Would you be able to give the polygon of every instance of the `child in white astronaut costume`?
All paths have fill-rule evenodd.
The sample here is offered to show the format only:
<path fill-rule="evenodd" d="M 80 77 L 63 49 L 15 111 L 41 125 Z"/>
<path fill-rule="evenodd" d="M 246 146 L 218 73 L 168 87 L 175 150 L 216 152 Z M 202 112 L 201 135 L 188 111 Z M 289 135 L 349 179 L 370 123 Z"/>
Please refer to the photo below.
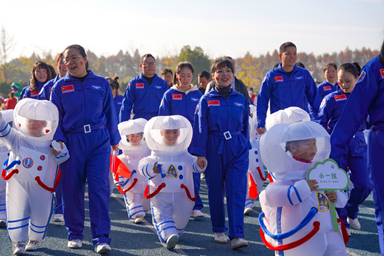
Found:
<path fill-rule="evenodd" d="M 153 223 L 157 231 L 161 243 L 169 249 L 173 249 L 179 240 L 179 237 L 183 232 L 189 220 L 190 214 L 193 208 L 196 197 L 194 191 L 193 178 L 192 173 L 202 172 L 206 169 L 206 165 L 201 168 L 197 165 L 197 157 L 190 155 L 187 150 L 192 138 L 192 128 L 190 122 L 184 117 L 177 115 L 161 116 L 155 117 L 149 120 L 145 127 L 144 134 L 148 146 L 152 151 L 151 156 L 142 159 L 139 163 L 139 170 L 141 174 L 150 180 L 149 186 L 149 196 L 146 189 L 146 197 L 151 199 L 152 215 Z"/>
<path fill-rule="evenodd" d="M 3 166 L 2 177 L 7 180 L 6 191 L 6 196 L 7 222 L 8 234 L 13 244 L 13 253 L 17 255 L 24 254 L 26 250 L 37 250 L 39 243 L 45 236 L 52 210 L 53 192 L 57 186 L 60 176 L 60 172 L 58 172 L 58 165 L 68 159 L 69 155 L 65 145 L 62 148 L 61 152 L 54 151 L 59 156 L 55 156 L 50 146 L 58 124 L 58 111 L 55 105 L 48 101 L 40 101 L 32 99 L 24 99 L 18 103 L 14 111 L 14 125 L 18 130 L 10 127 L 7 123 L 5 119 L 0 116 L 0 134 L 7 148 L 11 150 L 9 158 Z"/>
<path fill-rule="evenodd" d="M 0 178 L 0 228 L 2 228 L 6 227 L 6 182 L 4 179 Z M 0 162 L 1 166 L 8 158 L 10 152 L 3 142 L 4 141 L 0 140 Z M 13 110 L 3 110 L 5 111 L 1 111 L 1 113 L 6 121 L 8 123 L 12 124 L 13 120 Z"/>
<path fill-rule="evenodd" d="M 145 157 L 150 156 L 151 152 L 144 139 L 144 127 L 147 122 L 148 121 L 142 118 L 131 120 L 120 123 L 118 127 L 122 139 L 119 144 L 119 148 L 124 152 L 118 157 L 132 173 L 130 179 L 120 176 L 119 181 L 115 184 L 119 186 L 119 192 L 125 192 L 124 195 L 125 201 L 129 219 L 135 223 L 141 223 L 146 213 L 150 208 L 150 200 L 144 198 L 144 191 L 148 183 L 147 179 L 138 172 L 138 162 Z"/>
<path fill-rule="evenodd" d="M 263 163 L 275 174 L 276 181 L 269 184 L 259 197 L 263 213 L 259 216 L 260 226 L 266 225 L 264 231 L 270 234 L 264 236 L 271 247 L 275 247 L 276 251 L 275 255 L 309 255 L 313 256 L 320 255 L 347 255 L 341 231 L 335 232 L 333 228 L 331 211 L 329 206 L 331 201 L 335 203 L 335 207 L 344 207 L 347 202 L 347 197 L 340 191 L 334 191 L 329 193 L 317 191 L 317 182 L 314 180 L 306 181 L 306 174 L 318 161 L 322 162 L 330 156 L 330 142 L 328 134 L 321 125 L 310 121 L 288 124 L 277 124 L 270 128 L 266 134 L 261 137 L 260 146 Z M 304 237 L 311 237 L 309 240 L 296 247 L 292 245 Z M 318 221 L 320 225 L 319 230 L 315 234 Z M 298 231 L 293 234 L 293 230 Z"/>

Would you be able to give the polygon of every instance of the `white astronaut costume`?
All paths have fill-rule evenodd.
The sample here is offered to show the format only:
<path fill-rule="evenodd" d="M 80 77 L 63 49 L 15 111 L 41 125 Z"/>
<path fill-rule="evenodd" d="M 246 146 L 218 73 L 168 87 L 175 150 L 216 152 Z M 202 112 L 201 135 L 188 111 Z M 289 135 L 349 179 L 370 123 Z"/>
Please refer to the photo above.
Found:
<path fill-rule="evenodd" d="M 68 152 L 65 152 L 65 157 L 55 157 L 52 153 L 50 145 L 58 124 L 58 111 L 55 105 L 48 101 L 40 101 L 32 99 L 24 99 L 16 105 L 14 112 L 14 125 L 18 130 L 14 129 L 9 126 L 4 118 L 0 118 L 0 134 L 7 148 L 11 150 L 9 158 L 3 166 L 2 177 L 7 180 L 6 191 L 6 200 L 8 235 L 13 242 L 20 241 L 39 241 L 44 238 L 46 233 L 52 211 L 53 192 L 57 186 L 60 176 L 57 165 L 69 158 Z M 33 120 L 45 121 L 46 124 L 41 131 Z"/>
<path fill-rule="evenodd" d="M 304 121 L 309 121 L 311 120 L 309 114 L 304 110 L 298 107 L 290 107 L 285 109 L 276 112 L 267 116 L 266 121 L 266 126 L 265 124 L 266 131 L 267 131 L 272 128 L 275 124 L 286 123 L 292 123 Z M 275 177 L 273 173 L 269 170 L 268 169 L 269 178 L 272 183 L 275 179 Z"/>
<path fill-rule="evenodd" d="M 5 193 L 6 189 L 6 182 L 4 179 L 0 178 L 0 220 L 2 223 L 2 225 L 5 225 L 6 217 L 6 197 Z M 9 156 L 9 152 L 10 152 L 1 139 L 0 141 L 0 161 L 1 165 L 7 160 Z M 13 122 L 13 110 L 3 110 L 5 111 L 1 111 L 2 115 L 6 122 L 12 124 Z M 6 226 L 1 226 L 4 227 Z"/>
<path fill-rule="evenodd" d="M 150 201 L 144 197 L 144 191 L 148 183 L 148 180 L 138 172 L 138 167 L 139 161 L 145 157 L 150 156 L 151 152 L 146 143 L 143 137 L 139 145 L 133 146 L 131 143 L 127 141 L 126 136 L 133 134 L 144 133 L 144 127 L 147 122 L 148 121 L 142 118 L 126 121 L 119 124 L 118 128 L 122 139 L 119 144 L 119 147 L 124 153 L 118 157 L 128 168 L 132 173 L 130 179 L 120 176 L 119 181 L 115 184 L 119 186 L 119 192 L 125 192 L 124 196 L 129 219 L 134 220 L 138 216 L 145 216 L 146 212 L 150 209 Z"/>
<path fill-rule="evenodd" d="M 289 124 L 276 124 L 261 138 L 260 145 L 263 163 L 275 174 L 276 181 L 269 184 L 259 196 L 259 200 L 263 211 L 259 217 L 260 224 L 264 229 L 265 234 L 259 233 L 273 246 L 287 246 L 288 250 L 276 251 L 275 255 L 315 256 L 320 255 L 347 255 L 341 231 L 334 232 L 329 200 L 323 191 L 311 191 L 306 179 L 307 171 L 314 166 L 316 162 L 323 161 L 329 157 L 330 151 L 330 144 L 329 135 L 320 124 L 308 121 Z M 293 159 L 289 149 L 286 153 L 286 142 L 303 140 L 316 138 L 317 153 L 311 163 Z M 344 207 L 347 202 L 347 198 L 344 193 L 337 191 L 337 200 L 334 207 Z M 297 247 L 289 249 L 293 242 L 297 241 L 304 237 L 310 237 L 310 233 L 315 233 L 310 239 Z M 320 223 L 319 229 L 315 234 L 318 222 Z"/>
<path fill-rule="evenodd" d="M 163 245 L 167 244 L 169 238 L 174 235 L 178 236 L 182 234 L 188 222 L 196 197 L 194 191 L 193 179 L 192 172 L 196 173 L 203 172 L 206 168 L 200 169 L 197 163 L 197 157 L 190 155 L 187 150 L 191 142 L 192 136 L 192 128 L 190 122 L 184 117 L 178 115 L 160 116 L 151 118 L 145 126 L 144 133 L 148 146 L 152 151 L 151 156 L 142 159 L 139 163 L 139 170 L 141 174 L 150 180 L 149 187 L 149 196 L 146 189 L 146 196 L 150 198 L 151 203 L 153 223 L 156 229 L 160 240 Z M 161 130 L 173 130 L 179 128 L 180 134 L 176 142 L 170 146 L 165 143 L 161 134 Z M 161 173 L 154 173 L 153 167 L 156 162 L 158 167 L 161 163 Z"/>

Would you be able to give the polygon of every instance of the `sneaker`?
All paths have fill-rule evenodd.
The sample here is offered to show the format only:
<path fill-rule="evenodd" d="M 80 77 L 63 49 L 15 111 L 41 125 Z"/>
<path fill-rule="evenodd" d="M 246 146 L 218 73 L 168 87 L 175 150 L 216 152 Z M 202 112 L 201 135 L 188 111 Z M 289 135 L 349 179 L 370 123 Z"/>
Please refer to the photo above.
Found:
<path fill-rule="evenodd" d="M 170 236 L 167 240 L 166 244 L 166 248 L 169 250 L 175 248 L 175 247 L 179 240 L 179 236 L 178 236 L 174 234 Z"/>
<path fill-rule="evenodd" d="M 105 243 L 100 243 L 94 248 L 96 249 L 94 249 L 96 253 L 102 254 L 107 253 L 111 251 L 111 248 L 109 244 Z"/>
<path fill-rule="evenodd" d="M 39 241 L 34 241 L 30 240 L 26 246 L 25 249 L 27 251 L 34 251 L 38 249 L 39 245 Z"/>
<path fill-rule="evenodd" d="M 79 239 L 76 239 L 68 241 L 68 248 L 77 249 L 77 248 L 81 248 L 82 246 L 82 241 Z"/>
<path fill-rule="evenodd" d="M 193 210 L 190 216 L 193 218 L 203 218 L 204 216 L 204 215 L 201 211 L 196 209 L 197 210 Z"/>
<path fill-rule="evenodd" d="M 54 219 L 53 217 L 53 222 L 64 222 L 64 219 L 63 214 L 55 214 Z"/>
<path fill-rule="evenodd" d="M 142 216 L 136 216 L 134 220 L 133 219 L 133 223 L 138 224 L 143 222 L 144 217 Z"/>
<path fill-rule="evenodd" d="M 23 255 L 25 254 L 25 250 L 26 242 L 22 241 L 17 241 L 19 242 L 13 242 L 13 255 Z"/>
<path fill-rule="evenodd" d="M 244 215 L 248 215 L 253 211 L 252 208 L 248 207 L 246 209 L 245 207 L 244 214 Z"/>
<path fill-rule="evenodd" d="M 217 243 L 226 243 L 228 242 L 227 238 L 223 232 L 215 232 L 214 235 L 214 241 Z"/>
<path fill-rule="evenodd" d="M 346 228 L 348 236 L 351 237 L 351 232 L 349 228 Z"/>
<path fill-rule="evenodd" d="M 361 225 L 358 220 L 356 217 L 356 219 L 352 219 L 348 217 L 347 220 L 348 224 L 349 222 L 350 227 L 356 230 L 360 230 L 361 229 Z"/>
<path fill-rule="evenodd" d="M 0 228 L 4 228 L 8 225 L 7 224 L 5 219 L 0 219 Z"/>
<path fill-rule="evenodd" d="M 244 247 L 247 247 L 248 246 L 248 242 L 243 238 L 233 238 L 231 241 L 231 247 L 232 249 L 236 249 Z"/>

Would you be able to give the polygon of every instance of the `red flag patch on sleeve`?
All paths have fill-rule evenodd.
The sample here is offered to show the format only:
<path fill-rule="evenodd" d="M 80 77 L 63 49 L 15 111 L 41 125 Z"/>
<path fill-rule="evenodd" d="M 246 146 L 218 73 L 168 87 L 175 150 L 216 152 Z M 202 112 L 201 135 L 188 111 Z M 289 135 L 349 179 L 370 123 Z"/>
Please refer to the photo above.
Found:
<path fill-rule="evenodd" d="M 329 86 L 324 86 L 323 89 L 325 91 L 330 91 L 331 89 L 331 87 Z"/>
<path fill-rule="evenodd" d="M 208 102 L 208 107 L 211 106 L 220 106 L 220 101 L 218 100 L 211 100 L 209 101 Z"/>
<path fill-rule="evenodd" d="M 275 83 L 279 82 L 283 82 L 283 77 L 281 76 L 276 76 L 274 77 Z"/>
<path fill-rule="evenodd" d="M 342 95 L 334 95 L 334 99 L 337 101 L 347 100 L 347 98 L 345 94 L 340 94 Z"/>
<path fill-rule="evenodd" d="M 73 85 L 69 85 L 61 86 L 61 89 L 63 94 L 67 93 L 74 92 L 74 85 L 72 84 Z"/>
<path fill-rule="evenodd" d="M 172 100 L 182 100 L 182 94 L 173 94 L 172 96 Z"/>
<path fill-rule="evenodd" d="M 136 89 L 144 89 L 144 83 L 136 83 Z"/>
<path fill-rule="evenodd" d="M 383 68 L 379 70 L 381 75 L 381 78 L 384 79 L 384 68 Z"/>

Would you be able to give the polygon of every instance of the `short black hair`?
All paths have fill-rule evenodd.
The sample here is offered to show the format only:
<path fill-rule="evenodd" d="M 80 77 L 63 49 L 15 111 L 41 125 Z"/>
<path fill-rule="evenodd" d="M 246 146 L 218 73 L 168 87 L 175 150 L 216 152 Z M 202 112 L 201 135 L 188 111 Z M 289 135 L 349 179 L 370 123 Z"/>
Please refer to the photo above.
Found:
<path fill-rule="evenodd" d="M 289 47 L 295 47 L 297 49 L 296 45 L 291 42 L 286 42 L 284 43 L 280 46 L 280 50 L 279 48 L 280 52 L 279 53 L 281 54 L 287 51 L 285 50 Z"/>
<path fill-rule="evenodd" d="M 164 68 L 161 72 L 161 75 L 167 75 L 165 74 L 170 73 L 173 77 L 173 73 L 172 70 L 168 68 Z"/>
<path fill-rule="evenodd" d="M 141 58 L 141 64 L 144 64 L 144 62 L 147 58 L 151 57 L 152 58 L 156 61 L 155 57 L 151 54 L 144 54 Z"/>
<path fill-rule="evenodd" d="M 230 68 L 232 72 L 233 73 L 234 73 L 234 69 L 232 63 L 228 58 L 224 57 L 217 57 L 213 62 L 211 66 L 211 73 L 215 73 L 215 71 L 221 68 L 226 67 Z"/>
<path fill-rule="evenodd" d="M 210 80 L 210 75 L 208 71 L 205 70 L 201 71 L 198 75 L 199 78 L 204 77 L 208 80 Z"/>

